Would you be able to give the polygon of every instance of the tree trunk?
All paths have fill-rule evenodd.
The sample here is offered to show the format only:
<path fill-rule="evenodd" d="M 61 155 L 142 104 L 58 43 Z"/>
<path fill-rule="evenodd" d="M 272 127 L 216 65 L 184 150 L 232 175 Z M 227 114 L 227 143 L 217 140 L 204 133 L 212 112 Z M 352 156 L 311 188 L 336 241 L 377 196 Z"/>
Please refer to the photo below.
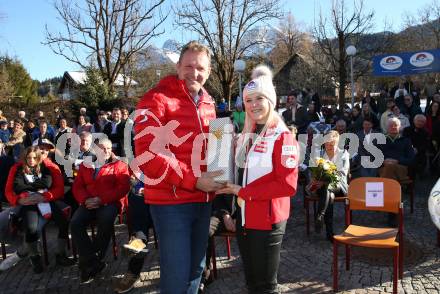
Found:
<path fill-rule="evenodd" d="M 338 33 L 339 53 L 339 70 L 338 68 L 339 76 L 339 109 L 342 110 L 345 103 L 345 95 L 346 79 L 347 73 L 346 75 L 345 60 L 346 57 L 345 52 L 345 44 L 344 35 L 343 31 Z"/>

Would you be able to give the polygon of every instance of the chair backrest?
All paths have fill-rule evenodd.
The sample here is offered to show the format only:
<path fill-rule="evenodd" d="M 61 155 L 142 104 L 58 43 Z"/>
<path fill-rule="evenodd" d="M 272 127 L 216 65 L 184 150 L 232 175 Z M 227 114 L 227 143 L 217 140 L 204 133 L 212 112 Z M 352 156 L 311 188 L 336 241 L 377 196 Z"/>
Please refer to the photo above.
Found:
<path fill-rule="evenodd" d="M 350 210 L 361 210 L 380 211 L 398 213 L 401 201 L 401 185 L 395 180 L 386 178 L 370 177 L 362 177 L 352 180 L 349 185 L 348 195 L 350 206 Z"/>

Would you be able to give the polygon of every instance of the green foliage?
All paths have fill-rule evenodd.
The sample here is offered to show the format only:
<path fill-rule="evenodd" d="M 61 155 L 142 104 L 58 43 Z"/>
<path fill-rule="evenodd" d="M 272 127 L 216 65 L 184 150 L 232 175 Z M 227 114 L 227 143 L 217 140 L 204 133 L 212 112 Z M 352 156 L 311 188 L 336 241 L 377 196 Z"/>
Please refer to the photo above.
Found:
<path fill-rule="evenodd" d="M 85 107 L 91 110 L 94 110 L 98 108 L 101 108 L 101 104 L 106 104 L 108 100 L 114 99 L 114 94 L 111 90 L 107 83 L 105 83 L 98 69 L 92 68 L 86 68 L 86 75 L 87 77 L 85 83 L 79 87 L 79 98 L 75 102 L 75 108 Z"/>
<path fill-rule="evenodd" d="M 12 88 L 12 94 L 9 96 L 13 96 L 21 98 L 20 100 L 28 102 L 32 100 L 36 97 L 38 86 L 38 82 L 32 80 L 29 74 L 20 61 L 16 59 L 13 59 L 7 56 L 0 56 L 0 67 L 2 74 L 5 78 L 7 75 L 7 80 Z"/>

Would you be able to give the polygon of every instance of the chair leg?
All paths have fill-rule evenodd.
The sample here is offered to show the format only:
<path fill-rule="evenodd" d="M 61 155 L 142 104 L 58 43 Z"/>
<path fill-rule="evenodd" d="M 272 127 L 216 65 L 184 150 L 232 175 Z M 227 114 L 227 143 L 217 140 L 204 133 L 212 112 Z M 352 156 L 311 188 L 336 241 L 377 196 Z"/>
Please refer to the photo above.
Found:
<path fill-rule="evenodd" d="M 44 260 L 47 267 L 49 264 L 48 254 L 47 247 L 47 242 L 46 231 L 45 227 L 43 227 L 42 232 L 42 240 L 43 250 Z"/>
<path fill-rule="evenodd" d="M 306 205 L 305 209 L 306 225 L 306 233 L 308 237 L 310 234 L 310 222 L 309 218 L 310 218 L 309 206 L 309 202 L 306 198 L 305 201 L 305 207 Z"/>
<path fill-rule="evenodd" d="M 228 260 L 231 259 L 231 248 L 230 241 L 230 237 L 226 237 L 225 239 L 227 247 L 227 252 Z"/>
<path fill-rule="evenodd" d="M 398 247 L 394 249 L 393 269 L 393 294 L 397 294 L 397 290 L 398 272 L 398 267 L 399 253 L 399 249 Z"/>
<path fill-rule="evenodd" d="M 1 245 L 2 256 L 3 260 L 6 259 L 6 248 L 5 243 L 2 242 Z"/>
<path fill-rule="evenodd" d="M 216 257 L 216 252 L 215 239 L 216 238 L 212 237 L 212 253 L 211 251 L 212 259 L 213 269 L 214 279 L 217 279 L 217 274 Z"/>
<path fill-rule="evenodd" d="M 337 241 L 334 240 L 333 243 L 333 288 L 334 292 L 338 292 L 338 245 Z"/>
<path fill-rule="evenodd" d="M 439 248 L 440 246 L 440 231 L 438 228 L 437 230 L 437 244 Z"/>
<path fill-rule="evenodd" d="M 116 237 L 114 225 L 113 224 L 112 237 L 112 243 L 114 260 L 117 260 L 118 255 L 117 250 Z"/>
<path fill-rule="evenodd" d="M 346 255 L 346 270 L 348 271 L 350 270 L 351 254 L 351 249 L 349 245 L 345 245 Z"/>

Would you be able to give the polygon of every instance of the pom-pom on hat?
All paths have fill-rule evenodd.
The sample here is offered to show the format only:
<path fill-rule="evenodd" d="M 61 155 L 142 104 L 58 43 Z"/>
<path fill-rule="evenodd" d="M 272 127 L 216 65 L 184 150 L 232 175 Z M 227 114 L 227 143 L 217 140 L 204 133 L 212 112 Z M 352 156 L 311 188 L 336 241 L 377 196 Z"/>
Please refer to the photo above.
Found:
<path fill-rule="evenodd" d="M 246 85 L 244 89 L 243 94 L 244 100 L 248 97 L 264 96 L 269 100 L 274 108 L 276 104 L 276 94 L 274 86 L 272 81 L 273 75 L 271 70 L 265 65 L 259 65 L 253 70 L 252 75 L 252 80 Z"/>

